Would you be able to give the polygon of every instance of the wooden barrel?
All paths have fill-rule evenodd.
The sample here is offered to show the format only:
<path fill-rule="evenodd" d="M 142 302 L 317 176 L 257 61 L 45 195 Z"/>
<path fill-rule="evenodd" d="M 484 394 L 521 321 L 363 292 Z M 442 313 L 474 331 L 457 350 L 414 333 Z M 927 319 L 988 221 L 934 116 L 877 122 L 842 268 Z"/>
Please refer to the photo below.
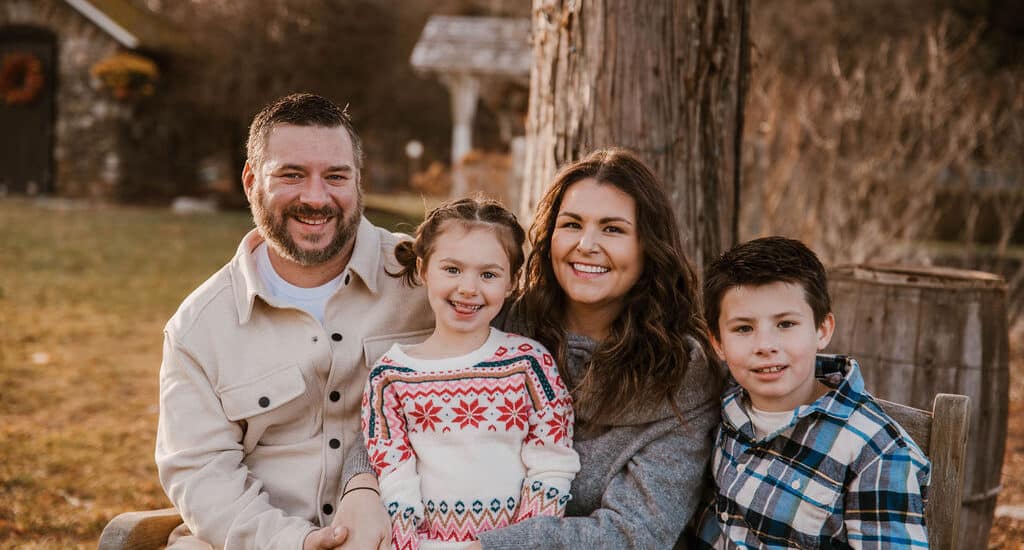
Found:
<path fill-rule="evenodd" d="M 1009 374 L 1006 287 L 1002 277 L 988 273 L 946 268 L 925 268 L 871 265 L 838 266 L 829 270 L 829 283 L 837 324 L 828 352 L 852 355 L 861 364 L 867 389 L 878 397 L 930 411 L 936 393 L 956 393 L 970 396 L 971 413 L 958 548 L 986 548 L 999 489 L 1007 428 Z"/>

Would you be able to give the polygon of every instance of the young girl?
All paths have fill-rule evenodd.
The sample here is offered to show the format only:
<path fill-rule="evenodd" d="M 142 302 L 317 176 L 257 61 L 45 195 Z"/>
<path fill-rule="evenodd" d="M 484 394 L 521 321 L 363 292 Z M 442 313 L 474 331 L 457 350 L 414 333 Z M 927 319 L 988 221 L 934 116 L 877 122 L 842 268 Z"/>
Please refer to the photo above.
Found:
<path fill-rule="evenodd" d="M 572 447 L 572 403 L 551 356 L 538 342 L 493 328 L 489 325 L 513 290 L 523 259 L 522 247 L 525 236 L 514 215 L 493 201 L 465 199 L 442 205 L 430 213 L 417 230 L 415 241 L 399 243 L 394 254 L 403 268 L 393 276 L 425 286 L 437 326 L 431 336 L 418 345 L 394 345 L 372 368 L 362 403 L 363 429 L 370 460 L 379 478 L 382 498 L 392 518 L 393 548 L 434 550 L 466 548 L 480 532 L 506 526 L 536 515 L 562 516 L 580 460 Z"/>

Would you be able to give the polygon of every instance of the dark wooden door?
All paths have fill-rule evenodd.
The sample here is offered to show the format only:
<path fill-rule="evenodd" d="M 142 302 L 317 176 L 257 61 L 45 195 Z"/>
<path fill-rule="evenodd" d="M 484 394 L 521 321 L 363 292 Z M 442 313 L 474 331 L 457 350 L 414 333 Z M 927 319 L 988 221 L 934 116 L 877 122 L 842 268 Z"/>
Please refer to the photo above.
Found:
<path fill-rule="evenodd" d="M 6 54 L 19 53 L 29 53 L 41 61 L 43 79 L 42 88 L 33 100 L 27 103 L 11 104 L 0 96 L 0 188 L 15 193 L 52 193 L 54 189 L 54 164 L 53 160 L 55 109 L 55 49 L 55 39 L 52 33 L 42 29 L 27 27 L 0 27 L 0 64 Z"/>

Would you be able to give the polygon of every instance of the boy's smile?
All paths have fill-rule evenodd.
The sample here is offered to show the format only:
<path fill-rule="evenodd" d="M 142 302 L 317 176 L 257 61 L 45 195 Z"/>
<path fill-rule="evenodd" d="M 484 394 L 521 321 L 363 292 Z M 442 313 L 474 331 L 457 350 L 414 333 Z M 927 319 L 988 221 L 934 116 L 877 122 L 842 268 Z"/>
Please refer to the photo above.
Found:
<path fill-rule="evenodd" d="M 720 340 L 713 340 L 713 344 L 720 357 L 725 360 L 733 377 L 747 392 L 754 407 L 766 411 L 779 411 L 790 410 L 812 402 L 826 390 L 815 378 L 815 355 L 829 344 L 834 327 L 834 317 L 830 312 L 819 326 L 815 326 L 814 315 L 801 286 L 793 283 L 775 282 L 766 285 L 733 287 L 723 294 L 719 319 Z"/>

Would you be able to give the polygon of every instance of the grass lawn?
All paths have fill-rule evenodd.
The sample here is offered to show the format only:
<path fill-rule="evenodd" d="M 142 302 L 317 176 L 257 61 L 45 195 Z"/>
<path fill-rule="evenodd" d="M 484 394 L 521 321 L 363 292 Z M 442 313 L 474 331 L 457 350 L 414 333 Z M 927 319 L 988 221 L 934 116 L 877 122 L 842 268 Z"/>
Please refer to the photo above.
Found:
<path fill-rule="evenodd" d="M 253 225 L 246 212 L 230 212 L 213 215 L 177 216 L 165 210 L 108 206 L 69 208 L 17 198 L 0 198 L 0 475 L 0 549 L 93 548 L 105 523 L 120 512 L 169 506 L 158 483 L 153 457 L 163 325 L 186 295 L 230 259 L 242 236 Z M 373 222 L 394 228 L 404 219 L 370 212 Z M 411 225 L 400 223 L 400 229 L 408 232 Z"/>

